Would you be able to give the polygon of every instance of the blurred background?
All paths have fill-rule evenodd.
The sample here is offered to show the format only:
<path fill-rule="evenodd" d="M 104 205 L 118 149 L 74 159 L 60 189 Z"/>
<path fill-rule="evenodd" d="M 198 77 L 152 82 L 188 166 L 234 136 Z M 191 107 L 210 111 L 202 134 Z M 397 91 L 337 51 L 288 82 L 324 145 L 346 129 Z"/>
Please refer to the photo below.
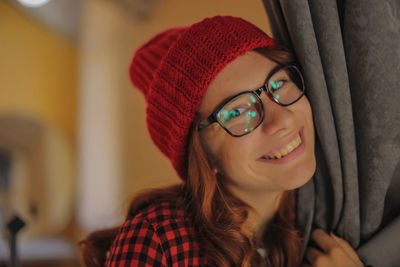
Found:
<path fill-rule="evenodd" d="M 16 230 L 26 224 L 17 235 L 17 250 L 22 266 L 79 266 L 78 242 L 88 233 L 97 229 L 114 226 L 122 222 L 130 200 L 135 193 L 145 188 L 158 187 L 178 182 L 177 176 L 167 160 L 154 146 L 148 135 L 145 122 L 145 102 L 140 92 L 132 89 L 128 75 L 129 64 L 135 49 L 158 32 L 173 26 L 189 25 L 206 17 L 216 15 L 231 15 L 243 17 L 270 34 L 267 18 L 261 0 L 196 0 L 49 0 L 0 0 L 0 266 L 7 266 L 10 258 L 10 228 Z"/>

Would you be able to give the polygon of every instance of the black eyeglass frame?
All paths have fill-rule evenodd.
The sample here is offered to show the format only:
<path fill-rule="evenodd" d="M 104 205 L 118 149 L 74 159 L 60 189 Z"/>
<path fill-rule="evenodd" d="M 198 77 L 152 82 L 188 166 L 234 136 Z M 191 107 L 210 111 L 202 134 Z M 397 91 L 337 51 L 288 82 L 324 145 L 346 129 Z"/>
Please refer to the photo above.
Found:
<path fill-rule="evenodd" d="M 297 64 L 291 61 L 290 63 L 279 65 L 273 68 L 266 78 L 263 86 L 256 89 L 252 90 L 243 91 L 226 99 L 220 103 L 210 115 L 205 119 L 199 123 L 198 129 L 199 131 L 207 127 L 213 123 L 217 122 L 227 133 L 234 137 L 240 137 L 246 135 L 254 130 L 261 124 L 264 119 L 265 112 L 263 106 L 260 121 L 252 130 L 244 133 L 240 135 L 237 135 L 231 132 L 223 125 L 217 120 L 217 115 L 224 106 L 233 99 L 245 94 L 251 93 L 253 95 L 262 103 L 261 97 L 261 93 L 264 91 L 269 98 L 273 101 L 281 106 L 285 107 L 293 104 L 300 100 L 304 96 L 305 90 L 305 85 L 303 76 L 301 71 Z M 296 69 L 301 79 L 302 87 L 302 93 L 297 99 L 292 102 L 288 104 L 284 104 L 279 102 L 273 95 L 268 86 L 270 78 L 279 71 L 283 69 L 288 67 L 292 67 Z"/>

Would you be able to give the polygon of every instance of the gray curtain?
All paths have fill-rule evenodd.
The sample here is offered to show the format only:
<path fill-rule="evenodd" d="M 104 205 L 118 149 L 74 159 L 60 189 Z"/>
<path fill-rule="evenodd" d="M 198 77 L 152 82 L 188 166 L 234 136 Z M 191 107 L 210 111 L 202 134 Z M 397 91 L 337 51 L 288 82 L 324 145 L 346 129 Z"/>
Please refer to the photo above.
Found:
<path fill-rule="evenodd" d="M 311 229 L 318 227 L 335 232 L 349 241 L 357 250 L 363 261 L 376 267 L 400 267 L 400 0 L 263 0 L 271 24 L 274 36 L 284 44 L 294 50 L 304 73 L 307 87 L 307 95 L 312 105 L 316 133 L 317 170 L 312 180 L 298 191 L 298 222 L 301 227 L 307 243 Z"/>

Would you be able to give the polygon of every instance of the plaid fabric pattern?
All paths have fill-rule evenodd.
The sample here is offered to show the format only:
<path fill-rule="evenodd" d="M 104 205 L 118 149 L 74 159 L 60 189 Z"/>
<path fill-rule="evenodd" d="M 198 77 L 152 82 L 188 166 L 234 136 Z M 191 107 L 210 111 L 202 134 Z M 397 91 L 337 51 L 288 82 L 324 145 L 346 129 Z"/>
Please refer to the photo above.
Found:
<path fill-rule="evenodd" d="M 123 224 L 109 251 L 106 266 L 111 267 L 141 266 L 145 267 L 152 266 L 171 266 L 175 267 L 192 266 L 208 266 L 206 257 L 201 253 L 194 229 L 191 225 L 189 220 L 185 218 L 183 208 L 168 202 L 163 202 L 159 203 L 153 203 L 143 207 Z"/>

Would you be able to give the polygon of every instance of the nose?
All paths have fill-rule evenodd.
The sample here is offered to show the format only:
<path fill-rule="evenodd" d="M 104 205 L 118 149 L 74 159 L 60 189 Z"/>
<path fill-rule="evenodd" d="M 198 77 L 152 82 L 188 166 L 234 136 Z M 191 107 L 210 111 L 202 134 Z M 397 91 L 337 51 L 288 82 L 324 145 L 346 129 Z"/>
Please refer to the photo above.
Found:
<path fill-rule="evenodd" d="M 284 107 L 280 105 L 273 100 L 271 96 L 269 96 L 267 92 L 263 92 L 265 93 L 262 99 L 264 111 L 264 120 L 261 125 L 262 131 L 269 135 L 273 135 L 280 134 L 284 135 L 292 130 L 295 126 L 295 115 L 294 111 L 289 108 L 293 106 Z"/>

